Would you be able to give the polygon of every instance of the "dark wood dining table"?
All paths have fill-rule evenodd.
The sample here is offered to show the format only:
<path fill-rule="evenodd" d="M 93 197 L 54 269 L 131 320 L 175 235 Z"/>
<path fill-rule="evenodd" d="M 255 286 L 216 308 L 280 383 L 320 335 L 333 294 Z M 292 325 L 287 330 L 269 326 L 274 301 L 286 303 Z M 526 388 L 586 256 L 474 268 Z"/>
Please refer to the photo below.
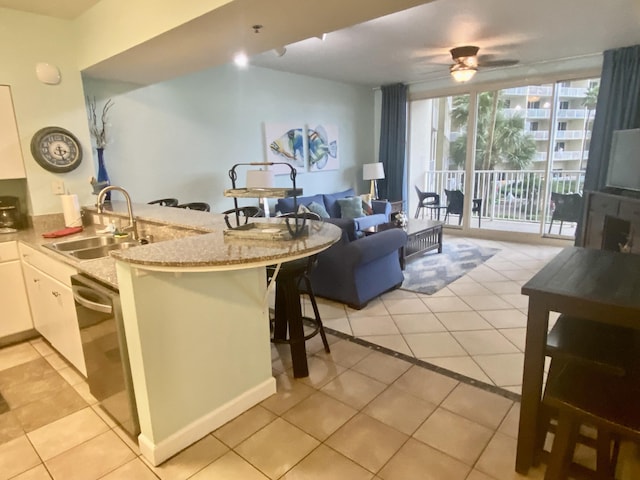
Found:
<path fill-rule="evenodd" d="M 640 329 L 640 255 L 576 247 L 566 247 L 522 287 L 522 294 L 529 296 L 529 300 L 520 416 L 516 460 L 516 471 L 524 475 L 532 465 L 535 453 L 535 437 L 542 395 L 546 339 L 548 330 L 549 312 L 557 312 L 605 323 Z"/>

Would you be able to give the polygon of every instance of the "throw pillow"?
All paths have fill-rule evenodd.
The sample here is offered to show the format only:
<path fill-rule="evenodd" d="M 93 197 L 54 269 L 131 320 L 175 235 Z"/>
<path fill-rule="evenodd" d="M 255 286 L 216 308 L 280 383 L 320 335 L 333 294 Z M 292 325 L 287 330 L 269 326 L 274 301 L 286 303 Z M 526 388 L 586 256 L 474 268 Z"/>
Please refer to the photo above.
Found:
<path fill-rule="evenodd" d="M 302 204 L 298 206 L 298 214 L 309 213 L 312 211 L 304 205 L 303 206 Z"/>
<path fill-rule="evenodd" d="M 365 214 L 366 215 L 371 215 L 373 214 L 373 210 L 371 200 L 371 194 L 361 194 L 360 197 L 362 200 L 362 207 Z"/>
<path fill-rule="evenodd" d="M 362 199 L 359 197 L 348 197 L 346 198 L 338 199 L 337 201 L 340 206 L 341 212 L 341 218 L 345 218 L 352 219 L 363 217 L 364 213 L 362 207 Z"/>
<path fill-rule="evenodd" d="M 330 218 L 330 216 L 327 211 L 323 206 L 316 202 L 312 202 L 307 205 L 307 207 L 310 212 L 315 213 L 321 217 L 323 219 Z"/>

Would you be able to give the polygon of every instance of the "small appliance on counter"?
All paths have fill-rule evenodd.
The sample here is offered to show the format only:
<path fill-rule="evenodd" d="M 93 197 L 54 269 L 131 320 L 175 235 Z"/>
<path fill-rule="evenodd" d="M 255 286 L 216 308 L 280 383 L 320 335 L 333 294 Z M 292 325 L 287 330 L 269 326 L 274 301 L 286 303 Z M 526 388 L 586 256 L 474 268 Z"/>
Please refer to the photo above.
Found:
<path fill-rule="evenodd" d="M 22 228 L 21 214 L 19 200 L 17 197 L 9 196 L 0 196 L 0 233 L 15 233 L 18 229 Z"/>

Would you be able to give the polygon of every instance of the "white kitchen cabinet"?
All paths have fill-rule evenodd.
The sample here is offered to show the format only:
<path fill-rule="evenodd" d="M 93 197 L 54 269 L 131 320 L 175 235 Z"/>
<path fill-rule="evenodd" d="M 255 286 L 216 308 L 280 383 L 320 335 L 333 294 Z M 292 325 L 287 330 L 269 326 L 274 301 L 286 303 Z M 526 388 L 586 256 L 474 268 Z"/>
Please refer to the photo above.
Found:
<path fill-rule="evenodd" d="M 86 369 L 72 290 L 70 284 L 70 277 L 77 272 L 68 265 L 21 243 L 20 248 L 23 264 L 25 282 L 35 329 L 64 357 L 82 373 L 86 376 Z"/>
<path fill-rule="evenodd" d="M 16 122 L 10 88 L 5 85 L 0 85 L 0 179 L 13 179 L 26 177 L 22 154 Z"/>
<path fill-rule="evenodd" d="M 32 329 L 33 325 L 21 266 L 18 253 L 17 241 L 0 243 L 0 305 L 2 305 L 2 313 L 0 321 L 0 338 Z"/>

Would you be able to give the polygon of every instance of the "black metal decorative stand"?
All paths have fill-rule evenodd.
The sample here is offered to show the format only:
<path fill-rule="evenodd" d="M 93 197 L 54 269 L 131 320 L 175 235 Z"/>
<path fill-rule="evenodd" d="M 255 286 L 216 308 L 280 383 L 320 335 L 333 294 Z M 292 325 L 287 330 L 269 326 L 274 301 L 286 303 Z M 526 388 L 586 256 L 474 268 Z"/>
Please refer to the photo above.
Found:
<path fill-rule="evenodd" d="M 233 197 L 236 223 L 236 227 L 240 227 L 241 223 L 240 216 L 240 209 L 238 205 L 238 198 L 278 198 L 293 197 L 294 211 L 294 215 L 285 219 L 288 230 L 292 238 L 296 238 L 302 235 L 305 231 L 306 218 L 297 214 L 298 207 L 297 202 L 297 197 L 302 194 L 302 189 L 296 188 L 296 180 L 297 172 L 295 168 L 288 163 L 282 162 L 252 162 L 250 163 L 240 163 L 236 164 L 229 170 L 229 174 L 232 184 L 232 189 L 225 191 L 224 196 Z M 237 188 L 237 175 L 236 168 L 239 166 L 249 166 L 266 167 L 274 165 L 287 165 L 290 169 L 290 177 L 292 184 L 292 188 Z M 225 216 L 225 221 L 229 229 L 234 228 Z"/>

